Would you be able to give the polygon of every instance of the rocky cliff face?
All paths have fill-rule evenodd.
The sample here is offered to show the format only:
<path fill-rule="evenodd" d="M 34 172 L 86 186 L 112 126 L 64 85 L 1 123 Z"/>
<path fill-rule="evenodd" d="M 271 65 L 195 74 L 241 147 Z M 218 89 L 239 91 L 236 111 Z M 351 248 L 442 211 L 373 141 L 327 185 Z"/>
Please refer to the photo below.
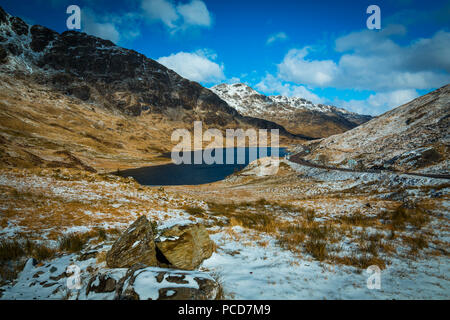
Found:
<path fill-rule="evenodd" d="M 247 85 L 241 83 L 231 84 L 222 84 L 212 87 L 211 90 L 242 114 L 246 116 L 265 119 L 269 119 L 284 126 L 288 131 L 313 137 L 324 137 L 343 132 L 353 128 L 371 119 L 371 117 L 354 113 L 332 106 L 320 104 L 315 104 L 305 99 L 296 97 L 274 96 L 266 96 L 259 93 Z"/>
<path fill-rule="evenodd" d="M 122 48 L 109 41 L 78 32 L 70 31 L 59 33 L 39 25 L 30 26 L 17 17 L 12 17 L 0 8 L 0 72 L 11 74 L 21 73 L 43 85 L 49 86 L 65 94 L 73 96 L 81 100 L 95 103 L 111 110 L 134 116 L 145 114 L 160 114 L 172 121 L 182 121 L 191 123 L 195 120 L 202 120 L 206 125 L 225 126 L 254 126 L 262 128 L 278 128 L 282 134 L 290 135 L 283 127 L 272 122 L 242 116 L 214 93 L 197 83 L 183 78 L 171 70 L 135 51 Z"/>

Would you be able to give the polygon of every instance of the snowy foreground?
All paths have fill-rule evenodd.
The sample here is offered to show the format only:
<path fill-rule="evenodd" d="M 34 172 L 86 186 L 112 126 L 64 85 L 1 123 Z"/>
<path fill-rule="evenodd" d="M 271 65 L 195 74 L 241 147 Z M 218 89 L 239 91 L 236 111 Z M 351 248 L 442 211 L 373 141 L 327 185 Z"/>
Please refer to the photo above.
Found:
<path fill-rule="evenodd" d="M 218 275 L 226 294 L 225 298 L 234 299 L 430 299 L 448 299 L 450 283 L 449 279 L 450 269 L 448 258 L 436 258 L 431 260 L 411 261 L 394 260 L 381 274 L 381 289 L 367 289 L 367 280 L 370 274 L 356 271 L 353 267 L 336 267 L 307 260 L 299 260 L 288 251 L 279 249 L 271 239 L 266 247 L 247 245 L 234 241 L 222 233 L 214 234 L 213 240 L 220 244 L 220 250 L 202 264 L 200 270 L 207 271 Z M 95 258 L 77 262 L 75 255 L 65 255 L 35 268 L 29 260 L 13 286 L 3 287 L 3 299 L 114 299 L 114 293 L 106 293 L 85 295 L 85 286 L 89 279 L 83 276 L 90 275 L 85 269 L 96 264 Z M 67 278 L 53 280 L 75 262 L 80 267 L 84 286 L 81 290 L 66 290 Z M 142 297 L 154 299 L 158 298 L 158 290 L 169 283 L 165 282 L 148 281 L 144 276 L 141 280 L 138 291 Z M 110 273 L 118 279 L 125 275 L 127 269 L 116 269 Z M 192 272 L 190 280 L 186 287 L 198 287 L 193 278 L 197 272 Z M 161 268 L 146 268 L 157 273 Z M 239 226 L 234 231 L 239 232 Z"/>
<path fill-rule="evenodd" d="M 403 194 L 409 197 L 426 198 L 431 194 L 437 199 L 433 206 L 427 201 L 434 218 L 421 231 L 430 244 L 412 258 L 404 241 L 418 233 L 410 228 L 397 232 L 394 254 L 379 253 L 379 257 L 388 261 L 380 276 L 380 288 L 369 289 L 367 283 L 371 274 L 365 269 L 326 260 L 320 261 L 307 253 L 288 249 L 280 245 L 278 234 L 245 227 L 228 217 L 213 215 L 211 202 L 196 197 L 196 191 L 206 198 L 207 194 L 201 189 L 184 190 L 181 197 L 179 189 L 169 190 L 141 187 L 134 182 L 120 178 L 108 178 L 104 181 L 95 180 L 92 176 L 76 176 L 67 171 L 51 176 L 46 172 L 33 173 L 24 171 L 4 172 L 0 175 L 0 185 L 4 195 L 1 199 L 1 212 L 6 213 L 14 204 L 16 211 L 0 229 L 1 239 L 11 239 L 16 236 L 26 234 L 35 241 L 57 248 L 57 230 L 64 234 L 89 231 L 99 227 L 124 229 L 141 214 L 157 222 L 159 230 L 178 224 L 201 223 L 206 226 L 217 248 L 211 257 L 203 262 L 197 271 L 185 271 L 186 282 L 177 286 L 199 287 L 193 279 L 199 276 L 213 279 L 221 284 L 225 299 L 450 299 L 450 263 L 447 251 L 449 238 L 448 229 L 449 210 L 448 187 L 442 187 L 445 182 L 434 179 L 405 176 L 386 176 L 350 173 L 327 174 L 322 170 L 303 167 L 289 163 L 291 169 L 305 179 L 300 185 L 270 185 L 273 197 L 292 195 L 291 204 L 305 208 L 313 208 L 316 212 L 312 222 L 334 221 L 346 213 L 367 208 L 368 217 L 390 203 L 386 198 L 394 189 L 393 184 L 401 185 Z M 115 239 L 109 235 L 104 242 L 92 241 L 78 253 L 60 253 L 45 261 L 25 260 L 25 265 L 14 280 L 0 287 L 1 299 L 114 299 L 114 293 L 86 293 L 86 287 L 94 274 L 105 273 L 118 280 L 125 275 L 126 269 L 107 269 L 103 256 Z M 136 278 L 135 288 L 142 298 L 158 299 L 158 289 L 167 285 L 166 278 L 159 282 L 154 281 L 153 275 L 165 270 L 158 268 L 146 268 L 144 273 Z M 277 223 L 301 223 L 300 211 L 282 210 L 274 204 L 266 203 L 262 206 L 248 209 L 256 213 L 261 210 L 276 213 Z M 329 251 L 342 255 L 352 252 L 357 248 L 354 231 L 338 237 L 330 244 Z M 27 204 L 28 198 L 22 199 L 23 208 L 6 196 L 12 189 L 32 196 L 38 190 L 43 199 L 33 198 L 34 203 L 41 201 L 49 212 L 33 211 Z M 252 165 L 245 173 L 231 178 L 216 187 L 220 190 L 240 190 L 248 181 Z M 63 273 L 74 263 L 80 269 L 81 289 L 68 289 L 68 279 Z M 370 233 L 388 234 L 382 223 L 366 227 L 356 226 L 350 228 Z M 348 195 L 348 189 L 354 191 L 356 185 L 372 191 L 370 196 Z M 56 225 L 44 225 L 45 217 L 52 212 L 61 216 Z M 60 209 L 67 205 L 72 213 L 83 212 L 82 219 L 64 218 L 67 213 Z M 187 214 L 186 206 L 203 207 L 204 213 L 198 216 Z M 332 201 L 325 196 L 338 191 L 339 197 Z M 438 194 L 434 186 L 440 186 Z M 52 198 L 58 206 L 52 205 Z M 102 208 L 97 204 L 103 201 Z M 44 217 L 42 221 L 35 216 Z M 445 254 L 436 254 L 440 250 Z M 307 185 L 312 182 L 315 187 Z"/>

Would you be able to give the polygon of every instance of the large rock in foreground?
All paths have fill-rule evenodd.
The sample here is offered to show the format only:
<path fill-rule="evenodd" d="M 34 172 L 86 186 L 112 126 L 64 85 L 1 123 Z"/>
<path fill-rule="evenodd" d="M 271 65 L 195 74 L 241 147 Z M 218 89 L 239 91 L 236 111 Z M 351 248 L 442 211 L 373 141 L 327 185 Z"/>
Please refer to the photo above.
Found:
<path fill-rule="evenodd" d="M 154 237 L 151 224 L 145 216 L 141 216 L 127 229 L 113 245 L 106 257 L 107 266 L 111 268 L 123 268 L 130 267 L 138 263 L 148 266 L 158 266 L 158 262 L 156 256 Z"/>
<path fill-rule="evenodd" d="M 167 260 L 170 266 L 179 269 L 192 270 L 196 269 L 203 261 L 211 256 L 214 250 L 214 244 L 204 226 L 197 224 L 190 224 L 192 225 L 178 226 L 162 231 L 161 236 L 156 242 L 157 247 Z"/>

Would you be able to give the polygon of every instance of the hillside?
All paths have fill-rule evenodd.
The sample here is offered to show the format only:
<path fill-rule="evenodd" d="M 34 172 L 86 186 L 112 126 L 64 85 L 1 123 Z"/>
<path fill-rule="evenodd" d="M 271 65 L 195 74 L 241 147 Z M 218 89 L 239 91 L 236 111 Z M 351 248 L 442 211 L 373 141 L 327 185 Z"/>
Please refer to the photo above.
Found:
<path fill-rule="evenodd" d="M 71 31 L 60 34 L 41 26 L 30 26 L 0 9 L 0 300 L 195 300 L 380 299 L 450 299 L 450 227 L 449 140 L 450 84 L 373 119 L 330 106 L 317 105 L 303 99 L 277 96 L 267 97 L 244 85 L 222 85 L 209 89 L 182 77 L 151 59 L 102 39 Z M 280 144 L 299 153 L 259 158 L 245 166 L 224 164 L 164 165 L 171 161 L 166 155 L 178 141 L 171 142 L 172 131 L 179 128 L 192 128 L 194 120 L 203 120 L 203 128 L 277 128 L 281 130 Z M 129 175 L 125 168 L 136 168 L 149 179 L 145 181 Z M 211 175 L 212 169 L 217 172 L 208 183 L 197 184 L 196 178 Z M 271 301 L 253 305 L 252 310 L 261 315 L 262 305 L 269 306 Z M 377 288 L 368 280 L 379 274 L 382 285 Z M 178 311 L 165 304 L 165 314 Z M 410 171 L 446 174 L 415 174 Z M 315 140 L 311 136 L 330 136 Z M 156 177 L 175 178 L 157 181 Z M 156 174 L 145 174 L 149 168 Z"/>
<path fill-rule="evenodd" d="M 241 83 L 234 84 L 223 84 L 217 85 L 211 88 L 218 96 L 242 114 L 247 116 L 261 118 L 278 123 L 286 128 L 290 132 L 318 138 L 325 137 L 335 134 L 344 132 L 357 126 L 371 119 L 371 117 L 350 112 L 346 110 L 332 106 L 320 104 L 315 104 L 305 99 L 296 97 L 274 96 L 266 96 L 246 85 Z"/>
<path fill-rule="evenodd" d="M 148 163 L 168 162 L 160 156 L 174 145 L 170 139 L 172 131 L 177 128 L 191 129 L 195 120 L 203 120 L 204 128 L 279 128 L 282 143 L 296 137 L 274 122 L 241 115 L 211 91 L 197 83 L 183 78 L 171 70 L 137 52 L 119 47 L 110 41 L 73 31 L 59 33 L 39 25 L 30 26 L 18 17 L 13 17 L 0 8 L 0 116 L 0 157 L 2 166 L 57 166 L 107 170 L 138 166 Z"/>
<path fill-rule="evenodd" d="M 321 157 L 331 164 L 347 167 L 357 164 L 362 168 L 383 169 L 390 169 L 404 171 L 443 174 L 448 174 L 449 170 L 450 138 L 449 126 L 450 116 L 450 84 L 385 113 L 358 127 L 344 133 L 323 139 L 320 143 L 316 142 L 310 145 L 309 151 L 306 155 L 306 159 L 315 160 Z"/>

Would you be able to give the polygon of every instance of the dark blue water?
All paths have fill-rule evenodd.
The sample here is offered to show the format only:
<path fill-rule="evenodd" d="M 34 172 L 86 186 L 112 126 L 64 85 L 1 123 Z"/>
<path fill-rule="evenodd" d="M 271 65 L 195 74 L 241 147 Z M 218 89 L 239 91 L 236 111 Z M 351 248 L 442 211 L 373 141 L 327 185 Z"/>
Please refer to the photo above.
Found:
<path fill-rule="evenodd" d="M 169 164 L 132 169 L 121 171 L 119 175 L 125 177 L 132 177 L 138 182 L 143 185 L 153 186 L 176 185 L 196 185 L 209 183 L 222 180 L 233 173 L 243 169 L 250 161 L 248 160 L 254 160 L 253 155 L 257 158 L 273 155 L 278 150 L 280 157 L 284 157 L 287 153 L 285 148 L 267 148 L 247 147 L 247 148 L 234 148 L 234 157 L 233 164 L 227 164 L 227 149 L 222 149 L 223 153 L 223 164 L 206 164 L 203 160 L 201 164 L 193 164 L 194 154 L 203 155 L 204 150 L 188 152 L 190 159 L 190 165 L 185 163 L 177 165 L 173 163 Z M 239 158 L 242 163 L 238 163 L 238 150 L 241 149 L 241 155 L 245 154 L 245 158 Z M 212 156 L 215 156 L 215 152 L 210 150 Z M 165 156 L 170 157 L 170 154 Z"/>

